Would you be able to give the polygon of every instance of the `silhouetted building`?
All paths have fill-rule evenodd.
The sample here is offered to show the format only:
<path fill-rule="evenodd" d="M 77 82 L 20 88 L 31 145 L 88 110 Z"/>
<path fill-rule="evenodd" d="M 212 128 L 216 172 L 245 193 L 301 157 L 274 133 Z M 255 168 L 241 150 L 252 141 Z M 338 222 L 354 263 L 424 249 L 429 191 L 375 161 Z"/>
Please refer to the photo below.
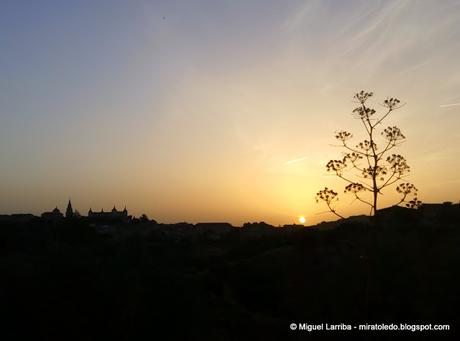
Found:
<path fill-rule="evenodd" d="M 66 215 L 65 213 L 66 218 L 71 218 L 75 215 L 74 214 L 72 206 L 70 199 L 69 198 L 68 206 L 67 204 Z"/>
<path fill-rule="evenodd" d="M 18 224 L 26 224 L 37 218 L 37 217 L 32 214 L 12 214 L 10 215 L 0 215 L 0 222 L 4 222 Z"/>
<path fill-rule="evenodd" d="M 115 206 L 114 206 L 112 210 L 109 212 L 104 212 L 103 208 L 100 212 L 93 212 L 91 208 L 88 212 L 88 218 L 93 221 L 98 222 L 128 222 L 131 220 L 131 216 L 129 216 L 126 207 L 122 211 L 118 211 Z"/>
<path fill-rule="evenodd" d="M 51 211 L 42 213 L 41 216 L 42 219 L 48 222 L 55 222 L 60 220 L 64 217 L 60 210 L 57 207 Z"/>

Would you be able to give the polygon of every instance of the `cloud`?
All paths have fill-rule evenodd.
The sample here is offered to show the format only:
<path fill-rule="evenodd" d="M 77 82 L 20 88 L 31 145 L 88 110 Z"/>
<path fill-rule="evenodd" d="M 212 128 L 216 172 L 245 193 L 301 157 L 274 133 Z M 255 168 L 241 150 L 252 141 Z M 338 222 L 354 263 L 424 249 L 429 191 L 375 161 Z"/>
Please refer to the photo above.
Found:
<path fill-rule="evenodd" d="M 290 160 L 285 163 L 285 165 L 288 165 L 304 161 L 305 160 L 309 158 L 306 156 L 302 157 L 296 159 Z"/>
<path fill-rule="evenodd" d="M 441 108 L 445 108 L 457 106 L 460 106 L 460 103 L 452 103 L 448 104 L 444 104 L 440 105 Z"/>

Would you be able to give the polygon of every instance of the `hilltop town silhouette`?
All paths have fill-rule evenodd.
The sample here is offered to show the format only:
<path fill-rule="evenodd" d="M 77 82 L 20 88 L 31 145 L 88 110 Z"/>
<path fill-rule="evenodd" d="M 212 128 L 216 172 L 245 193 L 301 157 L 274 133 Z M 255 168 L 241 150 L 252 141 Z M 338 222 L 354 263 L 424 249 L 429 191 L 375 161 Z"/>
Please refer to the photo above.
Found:
<path fill-rule="evenodd" d="M 71 200 L 69 199 L 64 214 L 57 206 L 52 210 L 43 212 L 39 217 L 29 213 L 21 214 L 0 215 L 0 221 L 15 223 L 26 223 L 32 221 L 40 221 L 55 224 L 69 222 L 69 220 L 73 221 L 77 219 L 90 223 L 91 226 L 99 227 L 102 225 L 106 227 L 123 225 L 136 224 L 140 222 L 157 224 L 157 220 L 149 219 L 145 213 L 137 218 L 129 214 L 126 205 L 123 210 L 118 210 L 114 204 L 112 210 L 104 211 L 103 207 L 100 211 L 93 211 L 92 208 L 89 209 L 86 216 L 81 214 L 78 210 L 74 210 Z M 195 225 L 204 228 L 209 228 L 212 226 L 218 229 L 220 228 L 224 230 L 233 227 L 230 223 L 222 222 L 205 222 L 194 224 L 190 224 L 185 222 L 181 222 L 176 224 L 165 224 L 168 225 L 176 225 L 180 226 L 189 225 Z M 259 226 L 276 227 L 264 222 L 256 223 L 246 223 L 241 227 Z M 291 227 L 306 227 L 302 224 L 297 224 L 286 224 L 278 227 L 290 228 Z"/>
<path fill-rule="evenodd" d="M 118 211 L 114 205 L 111 211 L 105 212 L 102 208 L 100 212 L 94 211 L 90 208 L 88 212 L 87 218 L 91 220 L 96 221 L 118 223 L 125 223 L 129 222 L 132 218 L 132 216 L 129 216 L 126 207 L 121 211 Z M 65 215 L 59 210 L 57 206 L 51 211 L 48 211 L 41 214 L 41 218 L 47 221 L 52 222 L 56 222 L 63 219 L 64 217 L 68 219 L 72 218 L 81 217 L 80 213 L 78 211 L 74 211 L 72 205 L 71 200 L 69 199 L 65 213 Z"/>
<path fill-rule="evenodd" d="M 223 222 L 206 222 L 194 224 L 183 222 L 172 224 L 159 224 L 155 219 L 150 219 L 144 214 L 137 218 L 129 214 L 126 205 L 123 210 L 118 210 L 114 204 L 112 210 L 104 211 L 103 207 L 100 211 L 94 211 L 90 208 L 86 216 L 82 215 L 78 210 L 74 210 L 70 198 L 64 214 L 57 206 L 52 210 L 43 212 L 39 217 L 29 213 L 21 214 L 0 215 L 0 222 L 15 223 L 21 224 L 33 221 L 38 221 L 55 224 L 69 222 L 78 219 L 87 222 L 94 227 L 104 225 L 104 227 L 137 224 L 140 222 L 170 226 L 177 225 L 178 227 L 186 225 L 202 227 L 207 227 L 214 226 L 218 229 L 241 228 L 300 228 L 334 227 L 347 222 L 368 222 L 370 217 L 366 215 L 351 216 L 345 219 L 340 219 L 335 221 L 323 222 L 316 225 L 306 226 L 303 224 L 287 224 L 275 226 L 263 221 L 259 222 L 247 222 L 240 226 L 233 226 L 229 223 Z M 381 224 L 390 217 L 397 215 L 415 216 L 427 223 L 432 223 L 440 217 L 451 217 L 460 211 L 460 203 L 444 202 L 442 203 L 424 203 L 422 207 L 417 210 L 413 210 L 400 206 L 392 206 L 378 210 L 378 216 L 382 218 Z"/>

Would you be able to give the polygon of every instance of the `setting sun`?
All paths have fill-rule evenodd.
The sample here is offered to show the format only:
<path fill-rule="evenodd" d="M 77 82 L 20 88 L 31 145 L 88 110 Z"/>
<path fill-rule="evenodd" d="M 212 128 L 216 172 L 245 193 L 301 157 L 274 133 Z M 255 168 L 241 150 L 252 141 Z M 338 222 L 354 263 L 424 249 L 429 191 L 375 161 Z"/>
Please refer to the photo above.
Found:
<path fill-rule="evenodd" d="M 298 219 L 298 221 L 302 224 L 304 224 L 306 222 L 306 218 L 304 216 L 300 216 Z"/>

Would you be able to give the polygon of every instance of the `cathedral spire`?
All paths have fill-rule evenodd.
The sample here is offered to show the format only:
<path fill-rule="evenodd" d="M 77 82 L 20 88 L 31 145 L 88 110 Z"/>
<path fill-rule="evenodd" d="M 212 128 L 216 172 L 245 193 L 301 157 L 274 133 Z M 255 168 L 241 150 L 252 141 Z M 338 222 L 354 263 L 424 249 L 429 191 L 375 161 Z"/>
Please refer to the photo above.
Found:
<path fill-rule="evenodd" d="M 69 200 L 66 211 L 66 218 L 70 218 L 73 217 L 74 214 L 70 198 Z"/>

